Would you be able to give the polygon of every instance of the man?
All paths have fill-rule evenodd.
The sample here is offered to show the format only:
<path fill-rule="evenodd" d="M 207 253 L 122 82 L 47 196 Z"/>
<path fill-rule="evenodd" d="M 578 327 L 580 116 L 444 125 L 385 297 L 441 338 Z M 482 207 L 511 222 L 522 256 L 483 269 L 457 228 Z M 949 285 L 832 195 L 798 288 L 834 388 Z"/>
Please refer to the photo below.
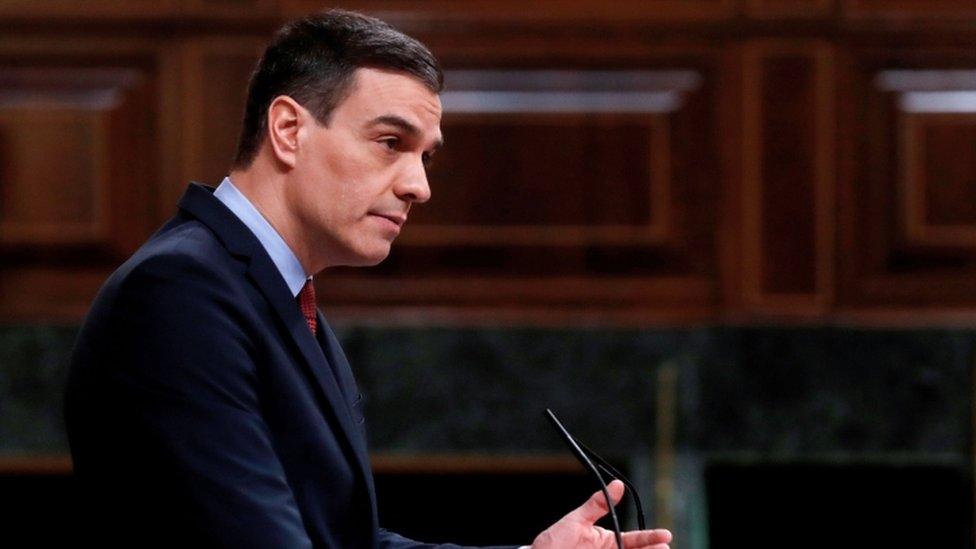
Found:
<path fill-rule="evenodd" d="M 297 21 L 283 28 L 266 51 L 251 80 L 242 134 L 234 169 L 216 190 L 192 184 L 180 202 L 180 211 L 107 281 L 94 303 L 77 342 L 66 398 L 66 421 L 76 473 L 92 513 L 89 522 L 103 545 L 184 545 L 188 543 L 235 547 L 416 547 L 422 545 L 379 528 L 356 381 L 334 335 L 315 306 L 312 275 L 336 265 L 373 265 L 385 259 L 413 204 L 430 198 L 424 165 L 440 145 L 442 72 L 426 47 L 377 20 L 353 13 L 334 11 Z M 535 539 L 534 547 L 613 547 L 613 535 L 592 524 L 608 511 L 600 493 Z M 627 546 L 665 549 L 671 534 L 662 530 L 627 533 Z M 615 480 L 610 490 L 618 501 L 624 488 Z M 504 519 L 505 508 L 485 522 Z"/>

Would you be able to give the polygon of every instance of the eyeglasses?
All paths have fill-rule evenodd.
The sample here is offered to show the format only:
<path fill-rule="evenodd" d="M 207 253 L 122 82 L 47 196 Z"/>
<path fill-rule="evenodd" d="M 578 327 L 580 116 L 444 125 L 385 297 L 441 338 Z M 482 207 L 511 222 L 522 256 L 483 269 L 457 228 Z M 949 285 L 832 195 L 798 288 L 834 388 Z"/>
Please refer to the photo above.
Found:
<path fill-rule="evenodd" d="M 615 478 L 621 480 L 625 485 L 636 507 L 638 526 L 640 530 L 645 530 L 645 520 L 641 503 L 634 485 L 611 465 L 570 434 L 550 409 L 546 408 L 546 415 L 561 435 L 576 457 L 592 475 L 597 481 L 603 494 L 606 499 L 613 526 L 616 542 L 619 549 L 623 549 L 622 533 L 617 515 L 608 490 L 607 483 L 600 471 L 609 476 L 611 481 Z"/>

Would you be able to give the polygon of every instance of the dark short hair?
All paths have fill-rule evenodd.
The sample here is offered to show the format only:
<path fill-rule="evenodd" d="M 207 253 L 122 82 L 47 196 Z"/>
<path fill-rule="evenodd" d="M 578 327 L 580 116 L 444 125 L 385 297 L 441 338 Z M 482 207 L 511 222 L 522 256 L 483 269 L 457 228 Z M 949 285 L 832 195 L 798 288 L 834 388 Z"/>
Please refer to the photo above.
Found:
<path fill-rule="evenodd" d="M 242 130 L 234 163 L 234 168 L 248 168 L 255 158 L 267 131 L 267 112 L 272 101 L 278 96 L 287 95 L 309 110 L 321 124 L 328 124 L 331 112 L 351 93 L 355 69 L 368 67 L 399 72 L 415 77 L 436 94 L 443 89 L 443 75 L 438 63 L 426 46 L 378 19 L 349 11 L 331 10 L 292 21 L 282 27 L 267 48 L 250 78 Z"/>

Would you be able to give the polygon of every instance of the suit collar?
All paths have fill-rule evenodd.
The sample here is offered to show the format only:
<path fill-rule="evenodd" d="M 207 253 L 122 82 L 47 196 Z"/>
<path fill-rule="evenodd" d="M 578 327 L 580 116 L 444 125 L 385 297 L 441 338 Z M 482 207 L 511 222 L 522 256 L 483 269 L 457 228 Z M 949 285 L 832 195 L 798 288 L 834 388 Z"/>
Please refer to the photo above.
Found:
<path fill-rule="evenodd" d="M 285 280 L 293 296 L 297 296 L 309 278 L 294 251 L 275 228 L 247 196 L 236 187 L 229 177 L 225 177 L 213 194 L 223 204 L 253 233 L 270 257 Z"/>
<path fill-rule="evenodd" d="M 232 255 L 251 258 L 261 247 L 260 243 L 251 231 L 226 206 L 213 196 L 215 188 L 191 182 L 177 206 L 185 212 L 196 218 L 208 227 L 217 237 Z"/>

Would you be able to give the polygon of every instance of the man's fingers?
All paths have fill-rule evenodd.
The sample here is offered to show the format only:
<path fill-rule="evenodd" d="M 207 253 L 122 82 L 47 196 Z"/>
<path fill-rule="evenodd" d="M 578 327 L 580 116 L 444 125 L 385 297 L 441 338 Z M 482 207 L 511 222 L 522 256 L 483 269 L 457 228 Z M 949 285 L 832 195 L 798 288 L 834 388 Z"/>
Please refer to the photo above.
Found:
<path fill-rule="evenodd" d="M 627 549 L 636 548 L 645 548 L 659 546 L 663 547 L 672 541 L 672 536 L 671 532 L 665 529 L 657 529 L 653 530 L 633 531 L 623 533 L 623 538 L 624 544 Z"/>
<path fill-rule="evenodd" d="M 605 496 L 602 491 L 597 491 L 581 506 L 571 513 L 580 521 L 590 525 L 594 523 L 609 512 Z M 608 490 L 614 506 L 618 503 L 623 495 L 624 491 L 624 486 L 622 482 L 618 480 L 613 480 L 608 486 Z"/>

